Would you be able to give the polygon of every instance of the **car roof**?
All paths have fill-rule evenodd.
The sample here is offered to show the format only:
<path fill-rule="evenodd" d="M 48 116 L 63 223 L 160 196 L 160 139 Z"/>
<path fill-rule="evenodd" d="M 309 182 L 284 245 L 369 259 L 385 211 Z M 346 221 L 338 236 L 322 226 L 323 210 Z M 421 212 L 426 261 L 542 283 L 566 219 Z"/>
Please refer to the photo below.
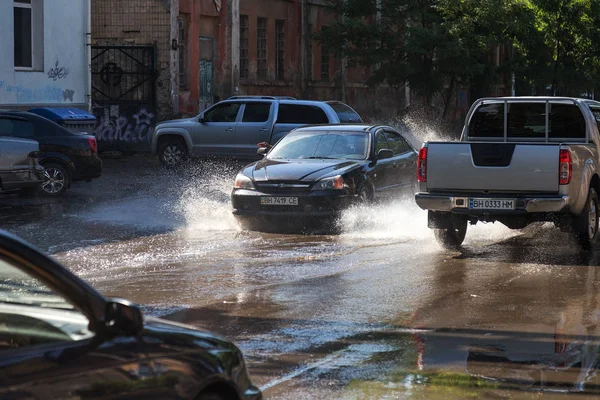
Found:
<path fill-rule="evenodd" d="M 304 105 L 324 105 L 341 104 L 345 105 L 349 107 L 346 103 L 336 100 L 304 100 L 286 96 L 250 96 L 233 96 L 223 100 L 223 102 L 256 101 L 276 101 L 281 104 Z"/>
<path fill-rule="evenodd" d="M 378 125 L 372 125 L 361 123 L 352 124 L 348 123 L 342 124 L 323 124 L 306 126 L 298 128 L 294 130 L 295 132 L 302 131 L 321 131 L 325 128 L 330 131 L 345 132 L 369 132 L 378 129 L 387 129 L 395 131 L 398 130 L 390 126 Z"/>

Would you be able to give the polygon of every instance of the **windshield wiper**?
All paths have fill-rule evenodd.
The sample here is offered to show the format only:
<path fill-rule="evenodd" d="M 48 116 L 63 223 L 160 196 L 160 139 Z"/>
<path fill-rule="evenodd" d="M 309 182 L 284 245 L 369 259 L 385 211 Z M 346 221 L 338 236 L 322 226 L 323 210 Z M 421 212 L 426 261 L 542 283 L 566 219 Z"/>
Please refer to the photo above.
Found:
<path fill-rule="evenodd" d="M 336 159 L 338 158 L 332 157 L 326 157 L 314 156 L 310 156 L 312 157 L 307 157 L 307 159 Z"/>

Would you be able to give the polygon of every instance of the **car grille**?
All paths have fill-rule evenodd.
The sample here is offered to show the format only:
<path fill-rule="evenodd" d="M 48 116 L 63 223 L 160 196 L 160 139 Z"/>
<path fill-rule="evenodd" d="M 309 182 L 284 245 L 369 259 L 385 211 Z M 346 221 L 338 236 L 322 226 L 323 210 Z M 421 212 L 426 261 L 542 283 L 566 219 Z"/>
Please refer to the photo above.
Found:
<path fill-rule="evenodd" d="M 257 188 L 260 192 L 264 193 L 273 194 L 278 194 L 285 193 L 287 194 L 309 192 L 311 185 L 307 184 L 287 183 L 283 182 L 276 182 L 270 183 L 257 184 Z"/>

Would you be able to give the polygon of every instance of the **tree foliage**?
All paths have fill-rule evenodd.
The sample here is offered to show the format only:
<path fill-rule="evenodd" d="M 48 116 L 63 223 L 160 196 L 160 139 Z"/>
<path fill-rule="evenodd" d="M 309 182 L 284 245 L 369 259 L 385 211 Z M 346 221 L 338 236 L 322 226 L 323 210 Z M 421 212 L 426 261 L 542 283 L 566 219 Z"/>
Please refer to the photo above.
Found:
<path fill-rule="evenodd" d="M 398 88 L 406 83 L 429 105 L 437 93 L 447 102 L 457 86 L 468 88 L 475 96 L 490 95 L 491 88 L 500 82 L 502 76 L 515 76 L 518 94 L 539 94 L 578 95 L 600 88 L 600 0 L 328 0 L 329 5 L 339 18 L 318 37 L 337 57 L 346 59 L 349 66 L 364 66 L 372 68 L 371 84 L 387 83 Z M 492 54 L 498 44 L 510 50 L 510 57 L 498 66 Z"/>

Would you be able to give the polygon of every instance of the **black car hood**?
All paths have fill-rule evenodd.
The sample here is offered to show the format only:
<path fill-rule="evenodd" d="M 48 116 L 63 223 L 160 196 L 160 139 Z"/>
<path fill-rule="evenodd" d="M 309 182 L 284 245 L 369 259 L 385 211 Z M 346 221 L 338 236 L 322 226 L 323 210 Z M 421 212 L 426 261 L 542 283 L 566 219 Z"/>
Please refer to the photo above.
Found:
<path fill-rule="evenodd" d="M 197 327 L 153 317 L 144 317 L 144 330 L 142 335 L 147 339 L 154 343 L 158 342 L 168 346 L 173 346 L 193 348 L 201 347 L 207 349 L 236 351 L 237 347 L 226 339 L 215 334 L 201 329 Z"/>
<path fill-rule="evenodd" d="M 255 163 L 252 173 L 252 177 L 256 182 L 267 181 L 295 181 L 312 182 L 329 175 L 335 175 L 342 174 L 360 165 L 366 161 L 362 160 L 335 160 L 325 159 L 303 160 L 274 160 L 264 159 Z"/>

